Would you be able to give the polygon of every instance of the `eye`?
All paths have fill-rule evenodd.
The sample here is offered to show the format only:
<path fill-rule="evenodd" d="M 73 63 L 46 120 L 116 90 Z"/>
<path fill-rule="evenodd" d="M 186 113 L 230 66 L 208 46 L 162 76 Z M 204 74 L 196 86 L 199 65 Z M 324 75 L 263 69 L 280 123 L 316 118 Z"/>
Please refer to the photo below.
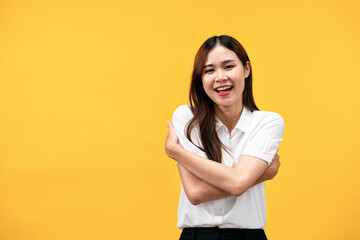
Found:
<path fill-rule="evenodd" d="M 235 67 L 235 65 L 227 65 L 226 64 L 225 69 L 231 69 Z"/>
<path fill-rule="evenodd" d="M 214 69 L 206 69 L 205 71 L 205 75 L 206 73 L 210 73 L 214 72 Z"/>

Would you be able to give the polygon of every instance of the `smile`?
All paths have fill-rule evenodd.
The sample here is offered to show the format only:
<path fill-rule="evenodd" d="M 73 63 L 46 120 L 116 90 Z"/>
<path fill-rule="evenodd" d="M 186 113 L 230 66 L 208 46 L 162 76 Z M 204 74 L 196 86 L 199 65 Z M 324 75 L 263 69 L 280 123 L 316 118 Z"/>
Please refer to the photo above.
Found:
<path fill-rule="evenodd" d="M 223 87 L 219 87 L 215 89 L 215 91 L 220 93 L 221 92 L 225 92 L 230 90 L 234 87 L 232 86 L 225 86 Z"/>
<path fill-rule="evenodd" d="M 233 86 L 221 86 L 219 87 L 215 89 L 214 89 L 220 97 L 221 96 L 225 96 L 229 94 L 230 94 L 230 93 L 233 88 Z"/>

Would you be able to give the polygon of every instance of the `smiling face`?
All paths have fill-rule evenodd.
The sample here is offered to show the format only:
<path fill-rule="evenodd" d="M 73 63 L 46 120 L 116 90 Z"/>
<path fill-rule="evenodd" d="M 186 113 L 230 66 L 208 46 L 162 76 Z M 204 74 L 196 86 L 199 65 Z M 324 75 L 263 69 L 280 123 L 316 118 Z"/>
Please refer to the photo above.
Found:
<path fill-rule="evenodd" d="M 243 103 L 242 97 L 245 84 L 245 78 L 249 76 L 250 72 L 250 64 L 248 61 L 245 67 L 235 53 L 227 48 L 217 43 L 216 45 L 209 53 L 205 62 L 202 78 L 203 87 L 206 93 L 212 101 L 216 104 L 215 108 L 219 107 L 220 109 L 225 108 L 237 108 L 242 109 Z"/>

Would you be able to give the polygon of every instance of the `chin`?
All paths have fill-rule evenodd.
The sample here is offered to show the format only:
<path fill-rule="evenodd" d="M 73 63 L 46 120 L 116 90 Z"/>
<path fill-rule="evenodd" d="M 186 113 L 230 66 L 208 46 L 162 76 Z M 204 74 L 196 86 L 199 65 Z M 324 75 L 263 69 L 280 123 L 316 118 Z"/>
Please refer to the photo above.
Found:
<path fill-rule="evenodd" d="M 215 102 L 216 105 L 220 107 L 228 107 L 234 104 L 233 102 L 227 101 L 218 101 L 220 102 Z"/>
<path fill-rule="evenodd" d="M 242 97 L 238 98 L 235 98 L 237 99 L 231 98 L 227 99 L 223 99 L 216 101 L 214 101 L 215 104 L 220 107 L 226 107 L 235 106 L 239 104 L 241 101 L 242 103 Z"/>

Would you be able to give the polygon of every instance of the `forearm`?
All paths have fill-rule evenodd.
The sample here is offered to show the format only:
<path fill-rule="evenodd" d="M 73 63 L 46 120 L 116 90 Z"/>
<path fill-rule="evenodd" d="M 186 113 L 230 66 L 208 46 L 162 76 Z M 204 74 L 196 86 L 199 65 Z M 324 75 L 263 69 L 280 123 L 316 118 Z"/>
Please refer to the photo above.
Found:
<path fill-rule="evenodd" d="M 191 173 L 202 180 L 206 181 L 207 183 L 228 193 L 233 194 L 245 191 L 247 189 L 238 189 L 247 187 L 241 182 L 242 179 L 239 173 L 239 169 L 234 168 L 206 159 L 177 146 L 175 146 L 170 152 L 169 156 L 174 159 Z"/>
<path fill-rule="evenodd" d="M 221 189 L 216 187 L 197 177 L 179 164 L 177 164 L 182 184 L 185 192 L 188 199 L 193 205 L 197 205 L 202 203 L 227 197 L 233 195 Z M 264 174 L 258 178 L 254 184 L 251 187 L 265 181 L 270 180 L 275 176 L 277 171 L 275 167 L 269 166 Z"/>
<path fill-rule="evenodd" d="M 178 145 L 178 140 L 174 129 L 170 121 L 168 121 L 169 131 L 165 143 L 165 151 L 168 156 L 176 161 L 194 175 L 204 181 L 213 186 L 233 195 L 239 196 L 245 192 L 248 188 L 252 187 L 257 180 L 265 171 L 267 167 L 267 163 L 265 161 L 255 157 L 249 156 L 241 156 L 237 165 L 233 168 L 211 160 L 204 158 L 184 149 Z"/>
<path fill-rule="evenodd" d="M 190 172 L 185 168 L 178 163 L 178 168 L 182 184 L 187 197 L 192 204 L 195 205 L 210 201 L 219 199 L 227 197 L 233 195 L 220 189 L 208 183 L 197 177 Z"/>

